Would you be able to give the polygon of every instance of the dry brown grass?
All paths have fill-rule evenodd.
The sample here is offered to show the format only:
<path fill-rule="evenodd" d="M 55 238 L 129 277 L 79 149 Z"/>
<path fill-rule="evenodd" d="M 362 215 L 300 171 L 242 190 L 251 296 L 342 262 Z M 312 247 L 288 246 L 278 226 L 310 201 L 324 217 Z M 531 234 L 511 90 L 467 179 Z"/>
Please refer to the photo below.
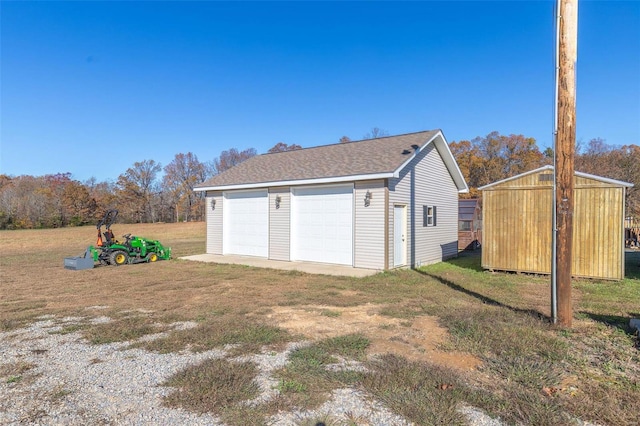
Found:
<path fill-rule="evenodd" d="M 481 272 L 478 260 L 469 256 L 416 271 L 397 271 L 360 279 L 324 276 L 240 266 L 181 261 L 177 257 L 205 252 L 205 223 L 113 225 L 117 236 L 126 233 L 157 239 L 173 249 L 174 260 L 70 272 L 63 268 L 63 257 L 79 255 L 95 240 L 95 227 L 46 230 L 0 231 L 0 331 L 22 326 L 45 314 L 86 317 L 110 316 L 111 324 L 80 323 L 62 332 L 79 331 L 95 343 L 130 340 L 163 330 L 177 320 L 197 321 L 198 328 L 172 332 L 165 338 L 139 344 L 149 349 L 165 352 L 184 349 L 203 350 L 234 342 L 248 352 L 302 338 L 324 340 L 358 332 L 369 340 L 368 353 L 393 353 L 371 367 L 378 376 L 368 376 L 359 383 L 373 393 L 382 392 L 389 406 L 420 423 L 422 418 L 445 418 L 455 423 L 459 419 L 446 399 L 438 396 L 450 394 L 514 423 L 534 419 L 537 424 L 546 424 L 565 417 L 565 412 L 599 423 L 635 424 L 636 416 L 626 408 L 640 397 L 640 358 L 633 338 L 625 327 L 630 315 L 640 315 L 640 284 L 638 271 L 621 283 L 576 282 L 574 288 L 575 328 L 561 331 L 548 324 L 548 278 Z M 308 365 L 318 365 L 318 354 L 302 351 L 282 375 L 282 385 L 294 402 L 313 400 L 307 391 L 318 377 L 326 379 L 327 390 L 360 378 L 308 375 Z M 452 392 L 430 386 L 418 400 L 409 397 L 422 382 L 413 381 L 426 374 L 438 374 L 455 385 Z M 245 409 L 235 417 L 249 418 Z M 429 399 L 433 406 L 419 405 Z M 440 370 L 442 365 L 458 370 Z"/>
<path fill-rule="evenodd" d="M 117 232 L 126 232 L 160 240 L 164 244 L 172 247 L 174 260 L 150 264 L 128 265 L 121 267 L 97 267 L 91 270 L 75 271 L 63 269 L 64 257 L 80 255 L 89 244 L 94 244 L 95 228 L 85 227 L 48 230 L 0 231 L 0 270 L 2 275 L 1 318 L 5 327 L 14 322 L 44 314 L 77 313 L 90 306 L 107 306 L 113 311 L 136 310 L 141 309 L 184 318 L 196 318 L 220 311 L 247 313 L 280 304 L 292 304 L 303 291 L 305 300 L 324 300 L 341 304 L 340 293 L 330 291 L 337 284 L 330 284 L 324 289 L 325 278 L 273 270 L 264 270 L 234 265 L 219 265 L 177 260 L 181 256 L 204 252 L 204 223 L 185 223 L 180 224 L 147 224 L 113 225 Z M 349 303 L 359 303 L 358 297 Z"/>

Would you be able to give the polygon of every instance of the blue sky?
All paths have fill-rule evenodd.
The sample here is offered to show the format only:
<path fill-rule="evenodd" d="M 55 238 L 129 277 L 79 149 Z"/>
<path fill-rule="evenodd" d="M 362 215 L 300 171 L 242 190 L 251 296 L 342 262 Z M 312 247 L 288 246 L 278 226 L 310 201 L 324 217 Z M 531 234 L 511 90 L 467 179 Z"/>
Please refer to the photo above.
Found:
<path fill-rule="evenodd" d="M 553 1 L 393 2 L 23 2 L 1 1 L 1 10 L 1 117 L 0 173 L 12 175 L 70 172 L 75 179 L 114 180 L 135 162 L 152 159 L 165 166 L 179 153 L 194 152 L 202 162 L 214 159 L 225 149 L 254 147 L 261 154 L 280 141 L 305 147 L 335 143 L 343 135 L 359 140 L 375 126 L 392 135 L 441 128 L 449 142 L 483 136 L 492 131 L 534 137 L 542 149 L 552 144 L 555 42 Z M 599 137 L 613 145 L 640 144 L 640 1 L 583 1 L 579 3 L 577 83 L 577 139 L 585 141 Z"/>

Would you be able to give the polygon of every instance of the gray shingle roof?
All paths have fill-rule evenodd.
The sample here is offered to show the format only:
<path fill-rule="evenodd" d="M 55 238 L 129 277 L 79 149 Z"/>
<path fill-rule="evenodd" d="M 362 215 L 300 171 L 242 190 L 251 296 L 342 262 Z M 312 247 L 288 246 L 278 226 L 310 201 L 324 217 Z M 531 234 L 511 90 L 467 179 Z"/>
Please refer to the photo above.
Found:
<path fill-rule="evenodd" d="M 197 190 L 243 185 L 303 181 L 320 179 L 393 173 L 408 160 L 422 147 L 439 134 L 441 130 L 433 130 L 402 135 L 308 148 L 291 151 L 255 156 L 197 186 Z"/>

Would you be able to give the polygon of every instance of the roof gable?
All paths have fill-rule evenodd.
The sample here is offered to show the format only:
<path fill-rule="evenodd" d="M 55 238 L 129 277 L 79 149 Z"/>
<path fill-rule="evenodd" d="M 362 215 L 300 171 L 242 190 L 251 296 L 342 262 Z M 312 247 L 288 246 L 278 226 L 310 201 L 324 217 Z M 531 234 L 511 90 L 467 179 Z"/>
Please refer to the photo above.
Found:
<path fill-rule="evenodd" d="M 255 156 L 197 186 L 195 191 L 237 189 L 289 185 L 296 185 L 397 177 L 402 169 L 407 166 L 416 155 L 431 143 L 435 144 L 460 192 L 467 192 L 468 188 L 440 129 L 422 132 L 337 144 Z"/>
<path fill-rule="evenodd" d="M 545 166 L 511 177 L 504 179 L 479 187 L 478 190 L 489 190 L 503 188 L 508 188 L 512 186 L 520 186 L 518 185 L 510 185 L 518 181 L 539 174 L 553 174 L 554 168 L 552 165 L 545 165 Z M 633 184 L 617 180 L 575 171 L 573 176 L 585 179 L 608 185 L 627 187 L 632 187 Z M 543 186 L 551 186 L 553 183 L 553 178 L 550 179 L 552 180 L 544 182 Z M 529 183 L 536 181 L 534 180 L 528 179 Z"/>

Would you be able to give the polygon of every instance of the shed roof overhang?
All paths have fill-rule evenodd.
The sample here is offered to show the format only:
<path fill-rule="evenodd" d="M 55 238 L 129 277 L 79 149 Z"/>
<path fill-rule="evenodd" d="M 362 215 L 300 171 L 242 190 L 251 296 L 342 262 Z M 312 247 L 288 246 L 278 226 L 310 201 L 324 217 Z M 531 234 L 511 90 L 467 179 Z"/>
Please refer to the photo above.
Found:
<path fill-rule="evenodd" d="M 490 189 L 503 183 L 511 181 L 528 175 L 537 173 L 543 171 L 554 171 L 554 166 L 550 165 L 546 165 L 539 168 L 517 175 L 494 182 L 477 188 L 479 190 L 483 190 Z M 596 180 L 601 182 L 610 184 L 629 188 L 635 186 L 631 183 L 617 180 L 594 175 L 576 171 L 574 171 L 575 176 Z"/>

